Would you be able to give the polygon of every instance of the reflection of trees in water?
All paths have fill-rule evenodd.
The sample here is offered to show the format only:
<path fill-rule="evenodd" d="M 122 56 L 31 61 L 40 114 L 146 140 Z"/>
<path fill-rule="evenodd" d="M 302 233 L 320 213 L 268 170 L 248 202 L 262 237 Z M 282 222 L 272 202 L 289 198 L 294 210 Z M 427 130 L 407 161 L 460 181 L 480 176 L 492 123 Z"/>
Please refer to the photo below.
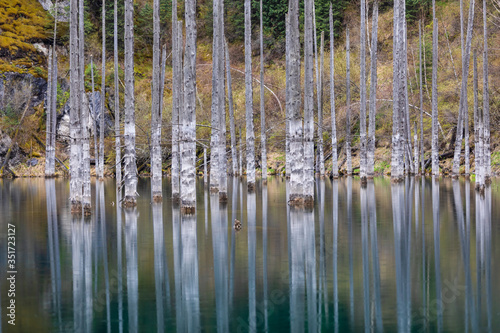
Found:
<path fill-rule="evenodd" d="M 155 281 L 156 314 L 157 320 L 157 332 L 164 332 L 164 315 L 165 311 L 164 306 L 166 302 L 168 307 L 168 301 L 169 297 L 164 294 L 168 294 L 169 289 L 168 286 L 168 268 L 166 264 L 164 239 L 163 220 L 163 207 L 162 203 L 153 203 L 152 206 L 153 226 L 154 236 L 154 259 Z"/>
<path fill-rule="evenodd" d="M 129 332 L 138 332 L 138 255 L 137 232 L 137 212 L 136 207 L 132 209 L 125 209 L 125 234 L 126 256 L 126 266 L 127 270 L 126 274 L 127 280 L 127 300 L 128 310 Z"/>
<path fill-rule="evenodd" d="M 196 214 L 191 215 L 182 215 L 181 235 L 182 261 L 181 267 L 182 289 L 182 299 L 183 303 L 182 312 L 183 316 L 182 319 L 186 325 L 185 330 L 188 332 L 196 332 L 200 331 L 199 289 L 198 264 L 197 242 L 196 225 Z"/>
<path fill-rule="evenodd" d="M 256 196 L 255 192 L 248 192 L 247 197 L 247 222 L 248 244 L 248 274 L 249 320 L 249 332 L 255 332 L 256 328 Z"/>

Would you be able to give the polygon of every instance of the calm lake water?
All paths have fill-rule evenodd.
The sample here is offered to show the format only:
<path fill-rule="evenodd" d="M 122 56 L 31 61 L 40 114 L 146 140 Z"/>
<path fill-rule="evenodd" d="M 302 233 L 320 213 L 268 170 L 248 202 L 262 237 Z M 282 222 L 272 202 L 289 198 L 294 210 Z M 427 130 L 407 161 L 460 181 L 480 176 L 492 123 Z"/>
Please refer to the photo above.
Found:
<path fill-rule="evenodd" d="M 358 179 L 316 180 L 315 208 L 310 211 L 288 208 L 287 203 L 287 182 L 281 178 L 271 178 L 266 187 L 258 184 L 254 194 L 247 194 L 246 184 L 238 179 L 229 179 L 227 205 L 219 205 L 218 196 L 211 196 L 204 188 L 202 179 L 198 179 L 196 216 L 182 217 L 170 199 L 169 179 L 164 179 L 164 204 L 151 204 L 149 179 L 140 179 L 138 188 L 139 196 L 137 209 L 126 211 L 117 206 L 114 180 L 93 183 L 93 216 L 87 220 L 71 217 L 69 203 L 69 181 L 62 179 L 32 179 L 0 180 L 0 332 L 347 332 L 351 331 L 422 332 L 498 332 L 500 328 L 500 244 L 500 182 L 495 180 L 483 197 L 474 192 L 474 183 L 444 179 L 434 183 L 431 179 L 408 179 L 404 184 L 392 185 L 389 178 L 377 178 L 363 189 Z M 7 251 L 8 223 L 15 224 L 16 278 L 15 284 L 16 326 L 8 324 L 9 289 Z M 242 229 L 236 232 L 232 226 L 235 219 L 242 221 Z"/>

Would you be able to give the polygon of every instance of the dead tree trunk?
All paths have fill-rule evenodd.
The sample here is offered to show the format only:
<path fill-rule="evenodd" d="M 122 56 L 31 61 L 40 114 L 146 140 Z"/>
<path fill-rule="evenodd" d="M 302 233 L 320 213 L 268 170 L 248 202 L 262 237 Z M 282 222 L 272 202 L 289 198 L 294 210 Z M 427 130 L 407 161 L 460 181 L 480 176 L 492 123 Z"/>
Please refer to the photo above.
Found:
<path fill-rule="evenodd" d="M 330 100 L 331 116 L 332 138 L 332 173 L 334 178 L 338 178 L 337 147 L 337 142 L 336 119 L 335 101 L 334 72 L 334 30 L 333 19 L 332 6 L 330 3 L 329 14 L 330 43 Z"/>
<path fill-rule="evenodd" d="M 115 99 L 114 103 L 115 113 L 115 122 L 114 126 L 115 132 L 115 169 L 116 185 L 117 189 L 121 197 L 121 183 L 122 179 L 121 160 L 121 148 L 120 125 L 120 116 L 119 93 L 119 83 L 118 50 L 118 37 L 117 33 L 118 29 L 118 17 L 117 13 L 118 11 L 117 0 L 115 0 L 114 3 L 114 79 Z"/>
<path fill-rule="evenodd" d="M 180 182 L 179 175 L 180 167 L 179 144 L 180 111 L 182 106 L 181 102 L 182 98 L 182 86 L 183 82 L 182 77 L 182 24 L 179 23 L 177 15 L 177 0 L 172 0 L 172 69 L 172 122 L 171 120 L 172 127 L 172 166 L 171 170 L 172 182 L 172 200 L 177 203 L 180 202 Z"/>
<path fill-rule="evenodd" d="M 422 36 L 421 21 L 419 21 L 419 99 L 420 105 L 419 103 L 420 109 L 420 146 L 421 168 L 421 175 L 425 175 L 424 155 L 424 151 L 423 128 L 423 91 L 422 68 Z"/>
<path fill-rule="evenodd" d="M 260 45 L 260 103 L 261 125 L 261 158 L 262 180 L 262 184 L 267 184 L 267 162 L 266 139 L 265 111 L 264 88 L 264 67 L 263 44 L 263 9 L 262 0 L 260 0 L 260 31 L 259 35 Z"/>
<path fill-rule="evenodd" d="M 484 42 L 483 53 L 483 108 L 484 130 L 484 155 L 485 183 L 489 183 L 491 176 L 491 162 L 490 139 L 490 118 L 489 91 L 489 80 L 488 57 L 488 39 L 487 18 L 486 14 L 487 10 L 486 5 L 486 0 L 483 0 L 483 38 Z"/>
<path fill-rule="evenodd" d="M 196 107 L 196 39 L 197 35 L 196 24 L 196 0 L 185 0 L 185 14 L 186 36 L 184 59 L 184 109 L 182 113 L 182 125 L 180 138 L 182 143 L 181 150 L 181 209 L 184 214 L 194 214 L 196 202 L 196 171 L 195 167 L 196 157 L 196 115 L 195 111 Z"/>
<path fill-rule="evenodd" d="M 161 137 L 161 108 L 159 100 L 160 98 L 160 44 L 160 33 L 159 0 L 154 0 L 153 7 L 153 58 L 152 81 L 152 89 L 151 93 L 152 97 L 151 122 L 151 158 L 151 186 L 153 202 L 162 202 L 162 179 L 161 156 L 161 149 L 160 145 Z"/>
<path fill-rule="evenodd" d="M 219 117 L 218 127 L 220 131 L 219 136 L 219 166 L 218 164 L 219 172 L 219 201 L 223 203 L 227 203 L 227 164 L 226 141 L 226 124 L 225 91 L 225 85 L 224 74 L 225 74 L 224 65 L 224 1 L 220 0 L 219 9 L 219 23 L 218 27 L 219 31 L 219 36 L 217 49 L 218 57 L 218 73 L 219 81 L 218 79 Z"/>
<path fill-rule="evenodd" d="M 289 179 L 291 172 L 291 166 L 290 143 L 290 103 L 289 105 L 290 99 L 289 95 L 290 93 L 290 55 L 290 16 L 288 11 L 285 18 L 286 23 L 286 106 L 285 115 L 286 119 L 285 128 L 286 133 L 285 154 L 285 177 Z"/>
<path fill-rule="evenodd" d="M 132 0 L 125 0 L 125 36 L 124 47 L 125 53 L 124 57 L 125 69 L 124 73 L 125 77 L 125 106 L 124 111 L 125 115 L 124 120 L 124 143 L 125 147 L 124 156 L 124 185 L 125 189 L 124 204 L 127 207 L 132 207 L 136 205 L 137 171 L 136 161 L 135 140 L 136 136 L 135 121 L 134 72 L 134 44 L 133 15 L 134 9 Z"/>
<path fill-rule="evenodd" d="M 84 215 L 91 215 L 91 195 L 90 172 L 90 153 L 89 136 L 88 123 L 89 119 L 88 106 L 88 100 L 85 95 L 84 76 L 85 71 L 84 40 L 84 1 L 80 0 L 79 5 L 79 65 L 80 69 L 79 86 L 80 93 L 79 94 L 81 110 L 80 108 L 81 126 L 82 152 L 82 162 L 81 160 L 82 168 L 82 178 L 83 192 L 82 196 L 83 212 Z"/>
<path fill-rule="evenodd" d="M 368 137 L 367 148 L 367 177 L 371 179 L 374 175 L 374 166 L 375 144 L 376 115 L 377 107 L 376 102 L 377 80 L 377 59 L 378 23 L 378 0 L 375 0 L 373 4 L 372 23 L 372 31 L 370 55 L 370 72 L 371 76 L 370 83 L 369 117 Z"/>
<path fill-rule="evenodd" d="M 352 175 L 351 147 L 351 124 L 350 126 L 351 111 L 350 98 L 351 100 L 350 83 L 350 51 L 349 32 L 349 28 L 346 28 L 346 89 L 346 101 L 347 105 L 346 118 L 346 138 L 345 142 L 346 158 L 346 164 L 347 162 L 346 171 L 347 175 Z"/>
<path fill-rule="evenodd" d="M 324 153 L 323 136 L 323 84 L 324 62 L 324 32 L 322 30 L 320 40 L 320 49 L 319 53 L 320 55 L 320 60 L 318 82 L 318 92 L 317 90 L 318 98 L 318 133 L 319 167 L 319 171 L 320 177 L 324 177 L 325 173 Z"/>
<path fill-rule="evenodd" d="M 253 100 L 252 77 L 251 41 L 251 0 L 245 0 L 245 76 L 245 98 L 246 120 L 246 145 L 247 181 L 248 191 L 253 191 L 255 187 L 255 140 L 253 118 Z"/>
<path fill-rule="evenodd" d="M 435 0 L 433 0 L 433 37 L 432 76 L 432 149 L 432 176 L 439 176 L 439 161 L 438 154 L 439 156 L 438 137 L 438 106 L 437 77 L 438 55 L 438 23 L 435 12 Z"/>
<path fill-rule="evenodd" d="M 45 104 L 46 120 L 46 145 L 45 168 L 45 177 L 53 177 L 54 171 L 50 169 L 50 159 L 49 150 L 52 149 L 51 144 L 51 138 L 50 133 L 51 129 L 52 105 L 52 97 L 53 99 L 52 90 L 52 74 L 53 58 L 52 49 L 49 47 L 48 64 L 47 92 Z"/>
<path fill-rule="evenodd" d="M 212 61 L 212 72 L 211 117 L 211 135 L 210 144 L 211 148 L 210 155 L 210 193 L 219 193 L 219 181 L 220 177 L 219 170 L 219 158 L 220 148 L 219 137 L 221 136 L 220 121 L 219 113 L 221 112 L 219 93 L 223 93 L 219 91 L 220 86 L 219 81 L 225 79 L 220 77 L 219 64 L 220 66 L 219 58 L 220 54 L 219 50 L 220 28 L 219 29 L 220 21 L 220 11 L 219 9 L 221 1 L 219 0 L 213 0 L 213 28 Z"/>
<path fill-rule="evenodd" d="M 289 55 L 288 70 L 289 76 L 288 95 L 288 99 L 287 103 L 289 120 L 290 162 L 291 175 L 290 180 L 290 193 L 289 200 L 290 204 L 302 204 L 304 192 L 303 188 L 304 184 L 303 172 L 304 166 L 304 155 L 303 132 L 301 113 L 300 70 L 300 45 L 299 22 L 299 0 L 291 0 L 289 10 Z"/>
<path fill-rule="evenodd" d="M 104 128 L 105 124 L 104 120 L 105 100 L 106 94 L 105 85 L 105 81 L 106 73 L 105 75 L 106 67 L 106 40 L 105 17 L 106 13 L 105 8 L 105 0 L 102 0 L 102 53 L 101 68 L 102 66 L 101 75 L 101 111 L 100 115 L 99 152 L 99 160 L 98 177 L 102 180 L 104 176 Z"/>
<path fill-rule="evenodd" d="M 362 180 L 366 180 L 367 172 L 366 164 L 367 162 L 367 149 L 366 126 L 366 30 L 366 0 L 361 0 L 360 11 L 361 11 L 360 24 L 360 176 Z"/>
<path fill-rule="evenodd" d="M 312 205 L 314 198 L 314 110 L 314 74 L 313 36 L 313 0 L 305 0 L 304 3 L 304 200 L 306 205 Z"/>

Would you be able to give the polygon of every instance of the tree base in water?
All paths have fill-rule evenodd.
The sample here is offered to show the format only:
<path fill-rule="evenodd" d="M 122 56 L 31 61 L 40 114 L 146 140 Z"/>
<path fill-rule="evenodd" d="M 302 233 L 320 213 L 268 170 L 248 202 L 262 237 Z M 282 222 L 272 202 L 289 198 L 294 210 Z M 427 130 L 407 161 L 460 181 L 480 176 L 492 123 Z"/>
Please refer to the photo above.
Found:
<path fill-rule="evenodd" d="M 222 203 L 227 203 L 228 199 L 227 192 L 219 192 L 219 202 Z"/>
<path fill-rule="evenodd" d="M 254 192 L 255 190 L 255 183 L 251 182 L 250 182 L 247 184 L 248 192 Z"/>
<path fill-rule="evenodd" d="M 184 215 L 194 215 L 195 213 L 195 208 L 196 207 L 188 205 L 190 206 L 185 205 L 187 206 L 181 206 L 181 213 Z"/>
<path fill-rule="evenodd" d="M 404 176 L 391 176 L 391 183 L 400 183 L 404 181 Z"/>
<path fill-rule="evenodd" d="M 267 181 L 268 183 L 267 179 L 263 179 L 262 181 L 262 185 L 267 185 Z"/>
<path fill-rule="evenodd" d="M 125 196 L 124 200 L 123 201 L 123 206 L 127 208 L 135 207 L 137 205 L 136 198 L 132 196 Z"/>
<path fill-rule="evenodd" d="M 180 199 L 180 194 L 178 193 L 173 193 L 172 195 L 172 199 L 173 203 L 178 204 L 180 204 L 181 198 Z"/>
<path fill-rule="evenodd" d="M 153 195 L 153 202 L 157 203 L 161 203 L 163 199 L 162 198 L 162 194 L 160 193 L 156 193 L 154 194 Z"/>
<path fill-rule="evenodd" d="M 217 194 L 219 192 L 219 188 L 214 186 L 210 186 L 210 194 Z"/>
<path fill-rule="evenodd" d="M 365 188 L 367 185 L 367 178 L 368 177 L 364 176 L 360 178 L 361 187 Z"/>
<path fill-rule="evenodd" d="M 82 212 L 82 205 L 80 201 L 72 200 L 71 201 L 71 213 L 74 214 L 81 214 Z"/>
<path fill-rule="evenodd" d="M 484 195 L 485 191 L 485 185 L 483 184 L 477 184 L 477 182 L 475 187 L 476 191 L 478 191 L 480 195 Z"/>
<path fill-rule="evenodd" d="M 91 214 L 91 204 L 89 203 L 87 203 L 83 205 L 83 215 L 86 216 L 90 216 Z"/>

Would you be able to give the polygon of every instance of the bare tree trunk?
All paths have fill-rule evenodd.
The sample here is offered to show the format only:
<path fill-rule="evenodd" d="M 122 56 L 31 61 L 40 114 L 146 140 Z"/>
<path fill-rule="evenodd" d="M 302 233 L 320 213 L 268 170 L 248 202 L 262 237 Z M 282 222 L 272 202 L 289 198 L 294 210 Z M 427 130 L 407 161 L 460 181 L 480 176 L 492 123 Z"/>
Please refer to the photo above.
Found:
<path fill-rule="evenodd" d="M 433 48 L 432 71 L 432 149 L 432 176 L 439 176 L 440 170 L 439 172 L 438 131 L 438 109 L 437 81 L 438 52 L 438 22 L 435 13 L 435 0 L 433 0 Z"/>
<path fill-rule="evenodd" d="M 360 10 L 361 10 L 360 21 L 361 19 L 360 28 L 360 176 L 362 181 L 366 181 L 367 171 L 367 152 L 366 123 L 366 30 L 366 0 L 361 0 Z"/>
<path fill-rule="evenodd" d="M 90 58 L 91 62 L 91 74 L 92 96 L 91 94 L 92 102 L 92 110 L 91 108 L 93 120 L 92 122 L 93 126 L 94 146 L 95 173 L 98 175 L 99 165 L 98 150 L 98 146 L 97 123 L 97 115 L 95 99 L 94 95 L 95 91 L 94 73 L 93 66 L 93 57 L 91 54 Z"/>
<path fill-rule="evenodd" d="M 83 215 L 91 215 L 91 195 L 90 172 L 90 154 L 89 135 L 88 124 L 89 118 L 88 99 L 86 98 L 84 82 L 85 65 L 84 44 L 85 46 L 84 37 L 84 0 L 80 0 L 79 5 L 79 63 L 80 71 L 79 84 L 80 94 L 79 94 L 81 109 L 80 117 L 81 117 L 82 158 L 82 177 L 83 193 L 82 197 L 83 211 Z"/>
<path fill-rule="evenodd" d="M 53 58 L 52 50 L 53 49 L 49 48 L 48 63 L 48 68 L 47 89 L 45 105 L 46 119 L 46 144 L 45 142 L 46 147 L 45 166 L 45 177 L 53 177 L 54 171 L 50 169 L 50 154 L 49 152 L 52 148 L 51 143 L 51 128 L 52 120 L 51 122 L 52 112 L 52 100 L 53 96 L 52 91 L 52 70 Z"/>
<path fill-rule="evenodd" d="M 313 32 L 313 0 L 305 0 L 304 3 L 304 201 L 306 205 L 312 205 L 314 200 L 314 112 L 314 75 Z"/>
<path fill-rule="evenodd" d="M 102 180 L 104 176 L 104 129 L 105 123 L 104 121 L 105 103 L 106 92 L 105 87 L 105 81 L 106 73 L 105 75 L 106 67 L 106 40 L 105 17 L 106 13 L 105 8 L 105 0 L 102 0 L 102 53 L 101 88 L 101 102 L 100 125 L 100 134 L 99 145 L 100 143 L 99 152 L 99 160 L 98 177 Z"/>
<path fill-rule="evenodd" d="M 219 175 L 219 201 L 223 203 L 227 203 L 227 164 L 226 141 L 226 119 L 225 96 L 225 82 L 224 78 L 225 74 L 224 63 L 224 1 L 220 0 L 219 11 L 219 36 L 217 49 L 218 57 L 218 73 L 219 81 L 218 79 L 219 117 L 218 127 L 220 131 L 219 136 L 219 163 L 218 167 Z"/>
<path fill-rule="evenodd" d="M 320 64 L 318 80 L 318 133 L 319 167 L 319 171 L 320 177 L 324 177 L 325 173 L 324 153 L 323 138 L 323 84 L 324 62 L 324 32 L 322 30 L 320 40 Z"/>
<path fill-rule="evenodd" d="M 351 113 L 350 98 L 351 100 L 350 83 L 350 49 L 349 32 L 349 28 L 346 28 L 346 70 L 347 68 L 346 75 L 346 101 L 347 105 L 346 118 L 346 138 L 345 142 L 346 148 L 345 146 L 346 154 L 346 164 L 347 162 L 346 171 L 347 175 L 352 175 L 351 147 L 351 127 L 350 123 Z"/>
<path fill-rule="evenodd" d="M 474 9 L 474 0 L 471 0 L 469 10 L 467 33 L 465 48 L 462 46 L 462 68 L 462 80 L 460 98 L 458 120 L 453 164 L 452 173 L 453 177 L 458 177 L 459 173 L 461 150 L 462 150 L 463 124 L 466 113 L 468 115 L 467 89 L 470 58 L 470 51 L 473 31 Z M 463 25 L 462 18 L 462 11 L 461 14 L 461 29 Z M 462 0 L 461 2 L 461 8 L 462 6 Z M 462 44 L 463 42 L 463 36 L 462 38 Z"/>
<path fill-rule="evenodd" d="M 220 177 L 219 170 L 219 154 L 220 150 L 219 137 L 221 136 L 220 121 L 219 113 L 221 112 L 219 93 L 220 86 L 219 81 L 224 78 L 220 78 L 219 63 L 220 65 L 219 58 L 220 54 L 219 51 L 220 27 L 219 29 L 220 19 L 219 17 L 220 13 L 220 0 L 213 0 L 213 33 L 212 56 L 212 80 L 211 123 L 211 135 L 210 144 L 211 148 L 210 155 L 210 193 L 218 193 L 219 189 L 219 181 Z"/>
<path fill-rule="evenodd" d="M 289 106 L 290 99 L 289 94 L 290 96 L 290 56 L 289 58 L 290 50 L 290 16 L 288 11 L 285 18 L 286 24 L 286 108 L 285 112 L 286 122 L 286 129 L 285 158 L 285 177 L 289 179 L 291 172 L 291 166 L 290 143 L 290 104 Z"/>
<path fill-rule="evenodd" d="M 332 6 L 330 3 L 329 14 L 330 43 L 330 101 L 331 115 L 332 137 L 332 173 L 334 178 L 338 178 L 337 145 L 336 117 L 335 102 L 335 92 L 334 81 L 335 83 L 334 74 L 334 30 L 333 19 Z"/>
<path fill-rule="evenodd" d="M 490 139 L 490 118 L 489 91 L 489 81 L 488 58 L 488 41 L 487 18 L 486 14 L 487 10 L 486 5 L 486 0 L 483 0 L 483 37 L 484 41 L 483 54 L 483 107 L 484 129 L 484 135 L 485 139 L 484 144 L 484 155 L 485 183 L 490 183 L 491 173 L 491 162 Z"/>
<path fill-rule="evenodd" d="M 477 52 L 478 51 L 474 50 L 473 59 L 473 78 L 474 100 L 474 148 L 475 146 L 474 153 L 475 175 L 476 181 L 476 188 L 479 189 L 483 183 L 481 177 L 481 169 L 483 149 L 483 144 L 480 133 L 480 123 L 478 105 L 478 83 L 477 56 Z"/>
<path fill-rule="evenodd" d="M 405 7 L 402 6 L 403 9 L 400 14 L 400 19 L 402 30 L 403 41 L 401 46 L 402 50 L 401 55 L 401 61 L 402 67 L 400 67 L 402 80 L 400 88 L 403 88 L 400 93 L 401 94 L 400 101 L 405 103 L 402 106 L 403 110 L 402 119 L 403 133 L 405 133 L 405 137 L 403 145 L 405 152 L 405 168 L 409 174 L 413 173 L 412 155 L 411 138 L 411 127 L 409 113 L 408 81 L 407 75 L 408 73 L 407 40 L 407 29 L 405 11 Z"/>
<path fill-rule="evenodd" d="M 160 33 L 159 0 L 154 0 L 153 7 L 153 57 L 152 80 L 152 90 L 151 131 L 151 182 L 152 198 L 153 202 L 162 202 L 162 186 L 161 149 L 160 145 L 161 137 L 161 108 L 159 100 L 160 98 L 160 44 Z"/>
<path fill-rule="evenodd" d="M 418 174 L 419 164 L 419 158 L 418 141 L 418 137 L 417 124 L 415 121 L 414 126 L 414 174 L 416 175 Z"/>
<path fill-rule="evenodd" d="M 425 175 L 424 149 L 423 130 L 423 92 L 422 69 L 422 36 L 421 21 L 419 21 L 419 99 L 420 105 L 419 103 L 420 109 L 420 143 L 421 171 L 421 175 Z"/>
<path fill-rule="evenodd" d="M 207 164 L 207 149 L 205 146 L 203 150 L 204 166 L 204 186 L 206 187 L 208 183 L 208 179 Z"/>
<path fill-rule="evenodd" d="M 226 70 L 227 90 L 229 109 L 231 145 L 232 170 L 232 175 L 238 175 L 238 161 L 237 157 L 236 136 L 235 126 L 234 111 L 234 106 L 232 90 L 232 79 L 230 71 L 230 61 L 229 50 L 228 45 L 226 40 L 225 43 L 225 52 Z"/>
<path fill-rule="evenodd" d="M 252 76 L 251 40 L 251 0 L 245 0 L 245 76 L 245 98 L 246 120 L 246 143 L 247 181 L 248 191 L 253 191 L 255 187 L 255 140 L 253 118 L 253 99 Z"/>
<path fill-rule="evenodd" d="M 288 108 L 290 152 L 289 151 L 291 173 L 290 182 L 290 193 L 289 200 L 290 204 L 303 204 L 304 187 L 304 155 L 303 128 L 301 114 L 300 69 L 300 45 L 299 22 L 299 0 L 291 0 L 289 8 L 289 56 L 288 71 L 289 75 L 288 98 L 287 104 Z"/>
<path fill-rule="evenodd" d="M 173 69 L 172 74 L 172 122 L 172 172 L 172 197 L 175 203 L 180 203 L 180 182 L 179 175 L 180 165 L 179 142 L 180 111 L 182 106 L 181 102 L 182 98 L 182 44 L 182 24 L 178 22 L 177 11 L 177 0 L 172 0 L 172 65 Z"/>
<path fill-rule="evenodd" d="M 52 95 L 51 104 L 52 102 L 51 111 L 52 114 L 51 117 L 50 134 L 51 148 L 49 152 L 50 159 L 49 160 L 51 173 L 55 176 L 55 164 L 56 134 L 57 112 L 57 82 L 58 70 L 57 53 L 55 47 L 55 38 L 54 40 L 52 60 L 53 61 L 52 70 Z"/>
<path fill-rule="evenodd" d="M 196 38 L 197 34 L 196 25 L 196 0 L 185 0 L 185 7 L 186 40 L 184 58 L 184 110 L 182 113 L 182 125 L 180 134 L 180 138 L 182 143 L 181 150 L 181 209 L 184 214 L 194 214 L 196 202 L 196 171 L 195 167 L 196 157 L 196 91 Z"/>
<path fill-rule="evenodd" d="M 372 33 L 370 53 L 370 72 L 371 76 L 370 83 L 369 117 L 368 137 L 367 144 L 367 178 L 373 178 L 374 174 L 375 137 L 376 121 L 376 115 L 377 107 L 376 102 L 377 80 L 377 59 L 378 23 L 378 0 L 375 0 L 373 4 L 372 23 Z"/>
<path fill-rule="evenodd" d="M 125 189 L 124 204 L 127 207 L 131 207 L 136 206 L 137 170 L 136 161 L 135 140 L 136 134 L 135 123 L 134 68 L 134 44 L 133 15 L 134 9 L 132 0 L 125 0 L 125 39 L 124 43 L 125 55 L 125 69 L 124 73 L 125 77 L 125 106 L 124 111 L 125 115 L 124 122 L 124 143 L 125 147 L 124 156 L 124 185 Z"/>
<path fill-rule="evenodd" d="M 239 176 L 242 177 L 243 175 L 243 156 L 242 151 L 243 147 L 242 142 L 242 131 L 240 126 L 239 133 L 239 139 L 240 137 L 239 146 Z"/>
<path fill-rule="evenodd" d="M 117 190 L 121 197 L 121 183 L 122 179 L 121 160 L 121 148 L 120 125 L 120 117 L 119 94 L 119 78 L 118 55 L 118 37 L 117 33 L 118 29 L 118 15 L 117 0 L 115 0 L 114 5 L 114 77 L 115 99 L 114 103 L 115 113 L 115 164 L 116 184 Z"/>
<path fill-rule="evenodd" d="M 260 0 L 260 31 L 259 35 L 260 43 L 260 103 L 261 125 L 261 158 L 262 180 L 262 184 L 267 184 L 267 162 L 266 139 L 265 109 L 264 90 L 264 67 L 263 44 L 263 9 L 262 0 Z"/>

